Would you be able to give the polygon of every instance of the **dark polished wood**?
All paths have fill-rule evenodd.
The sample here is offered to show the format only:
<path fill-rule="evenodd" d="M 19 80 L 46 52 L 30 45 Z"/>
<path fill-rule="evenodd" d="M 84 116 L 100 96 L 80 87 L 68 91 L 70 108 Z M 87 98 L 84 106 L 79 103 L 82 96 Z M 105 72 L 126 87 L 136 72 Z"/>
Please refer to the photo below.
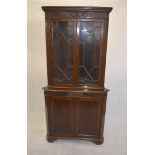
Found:
<path fill-rule="evenodd" d="M 48 6 L 43 6 L 42 8 L 45 13 L 46 44 L 47 64 L 48 85 L 42 89 L 44 89 L 46 113 L 47 130 L 46 141 L 52 142 L 58 139 L 73 139 L 88 140 L 93 142 L 98 145 L 103 143 L 103 134 L 105 117 L 107 93 L 109 90 L 104 87 L 106 59 L 107 43 L 108 32 L 109 14 L 113 8 L 109 7 L 70 7 Z"/>

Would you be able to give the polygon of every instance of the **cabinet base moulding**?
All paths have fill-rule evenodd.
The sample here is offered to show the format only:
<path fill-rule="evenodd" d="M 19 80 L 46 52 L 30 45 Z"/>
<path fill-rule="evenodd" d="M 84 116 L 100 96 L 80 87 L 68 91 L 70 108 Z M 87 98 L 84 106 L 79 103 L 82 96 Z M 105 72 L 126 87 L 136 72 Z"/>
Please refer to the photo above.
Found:
<path fill-rule="evenodd" d="M 100 145 L 103 144 L 104 140 L 103 136 L 102 138 L 95 138 L 81 137 L 58 137 L 46 135 L 46 138 L 48 142 L 53 142 L 57 140 L 81 140 L 90 141 L 96 144 L 96 145 Z"/>

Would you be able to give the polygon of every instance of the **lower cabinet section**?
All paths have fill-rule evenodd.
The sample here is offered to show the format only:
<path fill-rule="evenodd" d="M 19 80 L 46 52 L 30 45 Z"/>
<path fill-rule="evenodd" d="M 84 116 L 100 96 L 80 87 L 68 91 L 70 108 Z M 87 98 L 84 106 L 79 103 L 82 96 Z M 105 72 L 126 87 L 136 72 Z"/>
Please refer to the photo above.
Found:
<path fill-rule="evenodd" d="M 46 112 L 47 128 L 47 140 L 51 142 L 58 139 L 64 139 L 68 138 L 81 139 L 90 140 L 96 143 L 97 144 L 101 144 L 103 141 L 103 134 L 104 122 L 106 103 L 106 95 L 103 97 L 73 97 L 55 96 L 45 95 Z"/>

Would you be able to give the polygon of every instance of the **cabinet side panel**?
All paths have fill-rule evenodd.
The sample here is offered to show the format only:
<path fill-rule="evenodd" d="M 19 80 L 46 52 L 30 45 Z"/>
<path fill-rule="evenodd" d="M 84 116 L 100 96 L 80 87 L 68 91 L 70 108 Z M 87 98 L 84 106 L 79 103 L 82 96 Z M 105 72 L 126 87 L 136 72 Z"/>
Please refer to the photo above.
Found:
<path fill-rule="evenodd" d="M 53 131 L 52 120 L 53 119 L 52 116 L 53 106 L 51 102 L 51 100 L 49 96 L 45 96 L 45 105 L 46 119 L 47 133 L 47 135 L 53 135 Z"/>
<path fill-rule="evenodd" d="M 48 85 L 52 85 L 53 81 L 52 82 L 53 77 L 52 79 L 53 71 L 53 62 L 51 58 L 53 57 L 52 54 L 52 34 L 53 36 L 52 31 L 52 25 L 51 20 L 46 18 L 45 20 L 46 22 L 45 29 L 46 27 L 46 52 L 47 66 L 48 83 Z"/>
<path fill-rule="evenodd" d="M 101 36 L 102 36 L 101 42 L 102 46 L 101 50 L 100 61 L 99 76 L 99 85 L 104 87 L 105 75 L 106 60 L 107 46 L 108 30 L 109 18 L 107 18 L 103 20 L 102 27 L 102 32 Z"/>
<path fill-rule="evenodd" d="M 102 102 L 101 103 L 101 107 L 100 105 L 101 109 L 101 115 L 100 120 L 101 118 L 100 123 L 101 121 L 100 125 L 100 127 L 99 131 L 100 129 L 99 133 L 99 137 L 103 137 L 104 130 L 105 120 L 106 107 L 107 93 L 106 95 Z"/>

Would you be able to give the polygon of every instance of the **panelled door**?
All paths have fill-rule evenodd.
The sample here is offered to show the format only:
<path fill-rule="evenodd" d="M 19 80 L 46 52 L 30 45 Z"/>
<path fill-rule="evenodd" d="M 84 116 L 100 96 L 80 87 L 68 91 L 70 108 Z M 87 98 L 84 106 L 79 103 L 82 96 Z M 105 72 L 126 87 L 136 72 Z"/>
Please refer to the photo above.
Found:
<path fill-rule="evenodd" d="M 103 112 L 103 108 L 105 103 L 103 103 L 103 99 L 101 98 L 93 98 L 87 97 L 89 98 L 78 98 L 77 101 L 77 134 L 80 138 L 80 136 L 96 137 L 100 136 L 97 134 L 100 133 L 101 127 L 101 113 Z"/>
<path fill-rule="evenodd" d="M 46 117 L 47 123 L 49 126 L 47 127 L 49 136 L 50 135 L 61 136 L 73 136 L 74 132 L 74 126 L 75 118 L 74 120 L 75 112 L 75 107 L 74 109 L 75 104 L 73 104 L 73 99 L 72 97 L 52 96 L 47 96 L 45 97 L 46 101 Z"/>

